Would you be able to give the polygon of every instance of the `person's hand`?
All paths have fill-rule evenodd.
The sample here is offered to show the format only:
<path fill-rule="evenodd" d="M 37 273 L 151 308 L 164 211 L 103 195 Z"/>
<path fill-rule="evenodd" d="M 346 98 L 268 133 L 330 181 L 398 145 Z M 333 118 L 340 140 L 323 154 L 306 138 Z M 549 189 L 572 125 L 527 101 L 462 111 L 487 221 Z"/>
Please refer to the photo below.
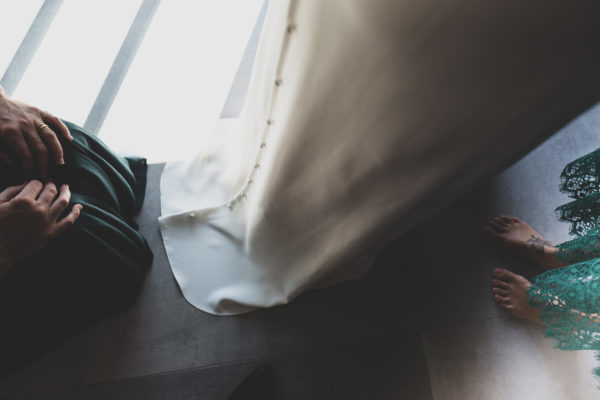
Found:
<path fill-rule="evenodd" d="M 67 185 L 63 185 L 58 193 L 55 184 L 51 183 L 42 184 L 40 181 L 34 180 L 26 184 L 9 187 L 0 193 L 0 280 L 11 269 L 15 262 L 34 253 L 41 248 L 54 237 L 72 226 L 79 216 L 82 206 L 75 204 L 67 215 L 58 219 L 68 206 L 71 194 Z"/>
<path fill-rule="evenodd" d="M 60 165 L 64 164 L 63 151 L 57 133 L 69 140 L 73 140 L 67 127 L 58 117 L 34 107 L 9 99 L 0 86 L 0 140 L 11 149 L 18 159 L 25 177 L 31 177 L 34 173 L 45 179 L 49 163 Z M 2 153 L 0 158 L 6 162 L 13 162 L 6 153 Z"/>

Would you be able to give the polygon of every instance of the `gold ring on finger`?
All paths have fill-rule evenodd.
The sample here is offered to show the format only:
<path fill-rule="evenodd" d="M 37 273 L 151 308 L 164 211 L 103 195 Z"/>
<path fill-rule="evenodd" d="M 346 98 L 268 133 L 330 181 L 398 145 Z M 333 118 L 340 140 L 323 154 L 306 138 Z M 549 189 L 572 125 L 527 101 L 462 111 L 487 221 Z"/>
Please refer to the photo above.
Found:
<path fill-rule="evenodd" d="M 47 128 L 48 128 L 48 125 L 44 123 L 40 124 L 37 125 L 37 129 L 38 131 L 42 131 Z"/>

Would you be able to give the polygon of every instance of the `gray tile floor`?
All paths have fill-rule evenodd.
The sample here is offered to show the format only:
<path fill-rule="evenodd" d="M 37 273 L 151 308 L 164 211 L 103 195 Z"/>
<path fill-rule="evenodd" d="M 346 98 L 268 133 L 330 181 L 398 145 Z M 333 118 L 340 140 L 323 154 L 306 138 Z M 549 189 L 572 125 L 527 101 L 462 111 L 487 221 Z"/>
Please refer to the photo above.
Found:
<path fill-rule="evenodd" d="M 434 400 L 497 399 L 600 399 L 600 391 L 595 387 L 600 383 L 591 376 L 591 370 L 595 365 L 592 352 L 563 352 L 552 348 L 552 342 L 542 336 L 543 327 L 510 318 L 494 304 L 489 292 L 493 267 L 504 266 L 531 278 L 539 272 L 522 259 L 502 252 L 483 238 L 478 229 L 494 215 L 514 215 L 526 220 L 550 240 L 559 243 L 568 239 L 568 225 L 558 222 L 553 209 L 569 200 L 558 189 L 560 172 L 567 163 L 600 146 L 600 106 L 596 106 L 568 125 L 518 162 L 417 228 L 413 234 L 420 245 L 415 251 L 422 253 L 421 268 L 412 268 L 415 285 L 409 300 L 415 315 L 415 323 L 419 324 Z"/>
<path fill-rule="evenodd" d="M 363 279 L 307 293 L 291 304 L 234 317 L 215 317 L 196 310 L 183 300 L 171 273 L 160 238 L 156 220 L 159 210 L 158 183 L 162 165 L 151 165 L 146 204 L 139 218 L 140 228 L 155 250 L 156 258 L 135 307 L 80 334 L 30 366 L 0 382 L 0 397 L 23 396 L 28 399 L 225 399 L 236 384 L 257 365 L 267 362 L 276 369 L 285 399 L 433 399 L 437 400 L 494 399 L 592 399 L 600 396 L 590 372 L 595 363 L 590 352 L 562 352 L 553 348 L 539 326 L 507 317 L 493 302 L 489 293 L 492 269 L 500 264 L 532 277 L 537 271 L 521 259 L 505 254 L 482 238 L 479 229 L 489 217 L 499 214 L 516 215 L 529 221 L 550 239 L 559 242 L 568 238 L 567 226 L 557 221 L 552 210 L 567 200 L 557 189 L 561 169 L 567 162 L 600 146 L 600 105 L 578 118 L 517 163 L 451 205 L 382 251 L 373 270 Z"/>

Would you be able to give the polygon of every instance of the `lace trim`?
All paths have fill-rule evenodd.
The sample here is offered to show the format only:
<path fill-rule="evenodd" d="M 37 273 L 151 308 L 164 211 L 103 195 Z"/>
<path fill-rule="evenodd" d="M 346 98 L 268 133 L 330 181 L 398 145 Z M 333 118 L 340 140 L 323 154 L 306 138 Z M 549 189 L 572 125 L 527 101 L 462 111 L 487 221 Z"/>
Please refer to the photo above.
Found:
<path fill-rule="evenodd" d="M 558 250 L 557 259 L 564 264 L 573 264 L 597 258 L 600 258 L 600 229 L 595 229 L 584 236 L 578 237 L 570 241 L 565 242 L 557 246 Z"/>
<path fill-rule="evenodd" d="M 565 167 L 561 175 L 560 190 L 574 200 L 556 209 L 558 219 L 571 225 L 570 234 L 576 238 L 558 245 L 558 260 L 569 265 L 565 267 L 550 270 L 536 277 L 528 291 L 529 302 L 540 310 L 540 318 L 546 326 L 544 336 L 555 340 L 555 347 L 564 350 L 593 350 L 600 351 L 600 149 L 599 149 L 572 162 Z M 600 379 L 600 366 L 593 370 L 594 375 Z M 596 352 L 596 358 L 600 363 L 600 352 Z"/>
<path fill-rule="evenodd" d="M 569 196 L 575 199 L 583 198 L 589 195 L 598 193 L 600 190 L 599 174 L 600 168 L 600 148 L 570 163 L 566 166 L 561 174 L 561 181 L 560 188 L 561 192 L 569 194 Z"/>

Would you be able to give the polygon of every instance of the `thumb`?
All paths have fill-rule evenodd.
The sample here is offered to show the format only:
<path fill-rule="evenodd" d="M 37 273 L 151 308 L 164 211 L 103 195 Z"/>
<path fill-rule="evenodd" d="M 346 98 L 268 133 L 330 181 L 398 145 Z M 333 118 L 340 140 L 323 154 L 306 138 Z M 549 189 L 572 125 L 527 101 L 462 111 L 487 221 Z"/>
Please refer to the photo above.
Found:
<path fill-rule="evenodd" d="M 4 191 L 0 192 L 0 203 L 4 203 L 7 202 L 19 194 L 26 184 L 27 183 L 24 183 L 18 186 L 11 186 L 5 189 Z"/>

